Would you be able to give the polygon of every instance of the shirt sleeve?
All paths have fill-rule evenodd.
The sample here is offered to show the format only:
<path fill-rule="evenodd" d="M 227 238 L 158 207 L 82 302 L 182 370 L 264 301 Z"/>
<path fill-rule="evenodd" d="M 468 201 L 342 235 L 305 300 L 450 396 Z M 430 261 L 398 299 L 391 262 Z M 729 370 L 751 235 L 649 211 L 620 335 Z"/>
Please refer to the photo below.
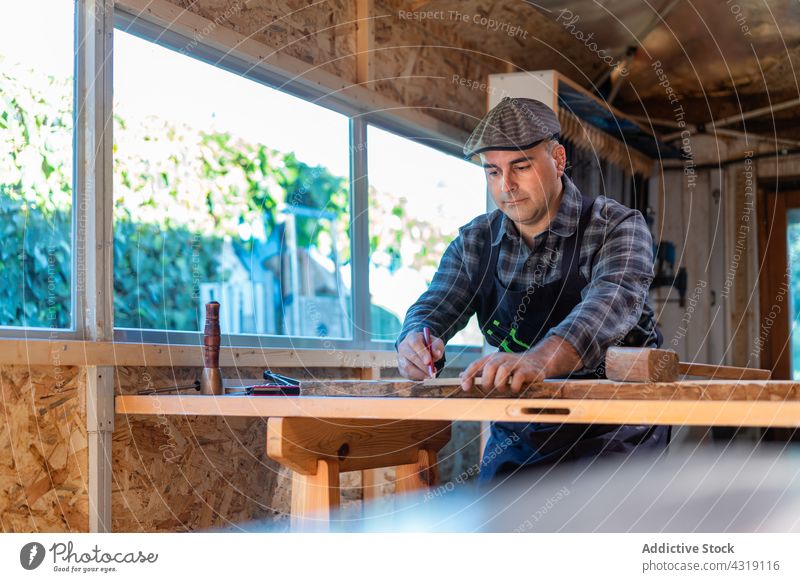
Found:
<path fill-rule="evenodd" d="M 616 221 L 609 220 L 605 226 L 604 238 L 592 261 L 590 281 L 582 291 L 582 299 L 561 323 L 549 330 L 545 337 L 556 335 L 563 338 L 573 346 L 581 357 L 585 370 L 595 369 L 604 361 L 606 349 L 627 334 L 639 321 L 654 274 L 653 269 L 652 238 L 643 217 L 639 211 L 621 207 L 621 217 Z"/>
<path fill-rule="evenodd" d="M 400 335 L 395 345 L 399 345 L 408 333 L 421 330 L 425 326 L 429 327 L 432 334 L 442 339 L 446 343 L 459 331 L 464 328 L 475 310 L 473 304 L 474 294 L 469 270 L 464 259 L 464 246 L 463 239 L 460 234 L 451 243 L 446 250 L 429 287 L 409 309 L 406 315 Z"/>

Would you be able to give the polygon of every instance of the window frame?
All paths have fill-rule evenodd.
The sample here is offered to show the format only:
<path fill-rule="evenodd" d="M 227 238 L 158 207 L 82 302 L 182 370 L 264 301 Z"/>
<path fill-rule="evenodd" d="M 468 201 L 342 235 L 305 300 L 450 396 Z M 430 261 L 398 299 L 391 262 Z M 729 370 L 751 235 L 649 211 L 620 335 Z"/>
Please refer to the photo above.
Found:
<path fill-rule="evenodd" d="M 69 328 L 55 328 L 24 326 L 0 326 L 0 338 L 19 339 L 75 340 L 85 338 L 84 321 L 78 315 L 82 313 L 85 300 L 81 297 L 78 283 L 81 264 L 79 259 L 82 242 L 77 238 L 86 234 L 79 229 L 79 224 L 87 224 L 86 219 L 89 209 L 80 204 L 79 192 L 85 182 L 80 172 L 83 156 L 79 161 L 79 157 L 85 150 L 79 146 L 85 137 L 85 132 L 81 130 L 85 126 L 86 112 L 79 107 L 79 92 L 84 89 L 79 72 L 86 67 L 88 49 L 80 43 L 82 25 L 81 27 L 82 2 L 75 2 L 73 9 L 72 32 L 73 46 L 72 93 L 72 164 L 70 240 L 71 247 L 70 260 L 70 324 Z"/>
<path fill-rule="evenodd" d="M 461 145 L 458 139 L 445 137 L 439 127 L 415 127 L 391 109 L 376 111 L 368 104 L 355 104 L 351 98 L 263 63 L 254 66 L 236 50 L 223 50 L 212 45 L 203 38 L 192 38 L 163 26 L 123 5 L 114 5 L 113 12 L 103 0 L 77 0 L 75 4 L 75 65 L 73 73 L 73 235 L 71 329 L 57 330 L 34 328 L 0 328 L 0 337 L 68 339 L 186 345 L 202 345 L 202 332 L 113 328 L 113 166 L 111 117 L 113 112 L 113 31 L 119 30 L 178 52 L 192 44 L 192 54 L 187 56 L 347 116 L 349 120 L 350 180 L 351 307 L 353 316 L 352 339 L 245 334 L 222 334 L 222 346 L 248 348 L 307 348 L 325 350 L 361 350 L 394 351 L 391 342 L 370 339 L 369 242 L 367 145 L 367 126 L 371 125 L 451 155 L 461 157 Z M 481 347 L 452 345 L 458 357 L 473 357 L 481 351 Z M 104 23 L 96 22 L 95 13 L 103 15 Z M 88 96 L 85 103 L 78 103 L 80 94 Z M 105 31 L 105 35 L 94 35 L 95 29 Z M 87 41 L 96 36 L 102 37 L 94 43 Z"/>

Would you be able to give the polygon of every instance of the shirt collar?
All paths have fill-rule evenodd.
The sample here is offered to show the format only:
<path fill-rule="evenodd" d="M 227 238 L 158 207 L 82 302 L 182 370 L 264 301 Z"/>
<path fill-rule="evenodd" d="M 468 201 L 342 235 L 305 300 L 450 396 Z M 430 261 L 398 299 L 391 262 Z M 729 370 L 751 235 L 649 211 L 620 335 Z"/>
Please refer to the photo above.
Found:
<path fill-rule="evenodd" d="M 571 180 L 564 173 L 562 177 L 563 193 L 558 211 L 549 226 L 548 231 L 566 238 L 576 232 L 581 210 L 582 201 L 580 192 Z M 492 242 L 493 246 L 500 243 L 504 235 L 517 239 L 519 235 L 517 228 L 507 215 L 503 214 L 500 227 Z"/>

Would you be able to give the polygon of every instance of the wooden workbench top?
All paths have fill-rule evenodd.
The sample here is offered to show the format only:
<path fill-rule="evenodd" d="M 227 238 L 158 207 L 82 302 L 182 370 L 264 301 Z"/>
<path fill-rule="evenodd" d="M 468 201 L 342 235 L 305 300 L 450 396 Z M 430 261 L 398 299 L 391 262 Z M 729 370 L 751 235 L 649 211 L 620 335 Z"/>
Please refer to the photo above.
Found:
<path fill-rule="evenodd" d="M 506 421 L 630 424 L 676 424 L 706 426 L 800 426 L 800 384 L 781 381 L 683 381 L 659 384 L 635 384 L 606 381 L 561 381 L 545 381 L 530 387 L 522 397 L 511 397 L 507 394 L 492 394 L 488 397 L 478 393 L 460 394 L 457 387 L 428 387 L 406 381 L 359 381 L 303 383 L 306 395 L 298 397 L 265 396 L 123 395 L 116 397 L 116 412 L 122 414 L 269 417 L 307 417 L 335 419 Z"/>

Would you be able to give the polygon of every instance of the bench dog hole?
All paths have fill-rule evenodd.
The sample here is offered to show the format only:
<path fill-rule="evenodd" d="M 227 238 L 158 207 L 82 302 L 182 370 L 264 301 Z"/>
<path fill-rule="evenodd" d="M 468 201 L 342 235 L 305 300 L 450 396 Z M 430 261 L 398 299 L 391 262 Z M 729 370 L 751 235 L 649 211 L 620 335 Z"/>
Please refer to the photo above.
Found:
<path fill-rule="evenodd" d="M 570 410 L 567 408 L 544 408 L 528 407 L 524 407 L 520 410 L 522 414 L 528 414 L 551 415 L 566 415 L 570 414 Z"/>

